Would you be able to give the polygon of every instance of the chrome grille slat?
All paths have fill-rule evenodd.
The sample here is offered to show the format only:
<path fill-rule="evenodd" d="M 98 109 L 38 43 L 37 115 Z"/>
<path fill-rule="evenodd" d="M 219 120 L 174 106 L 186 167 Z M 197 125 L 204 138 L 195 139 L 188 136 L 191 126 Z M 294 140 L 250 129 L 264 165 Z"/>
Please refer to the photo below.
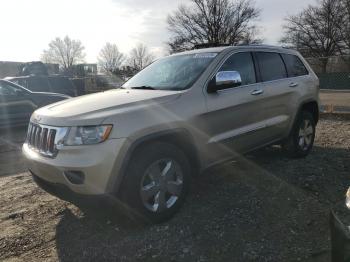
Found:
<path fill-rule="evenodd" d="M 54 151 L 54 142 L 56 134 L 56 130 L 52 129 L 51 131 L 50 129 L 50 133 L 48 141 L 48 151 Z"/>
<path fill-rule="evenodd" d="M 42 131 L 40 141 L 40 147 L 39 149 L 44 152 L 48 151 L 47 150 L 46 148 L 47 144 L 47 133 L 48 129 L 47 128 L 43 128 Z"/>
<path fill-rule="evenodd" d="M 36 130 L 35 138 L 35 142 L 34 144 L 36 148 L 40 150 L 40 140 L 41 128 L 39 125 Z"/>
<path fill-rule="evenodd" d="M 34 143 L 35 134 L 34 136 L 35 132 L 36 134 L 36 126 L 33 125 L 31 133 L 30 142 L 31 145 L 35 144 Z"/>
<path fill-rule="evenodd" d="M 56 145 L 55 144 L 56 132 L 56 128 L 48 126 L 42 126 L 37 124 L 31 123 L 30 123 L 28 127 L 26 142 L 31 149 L 38 152 L 39 153 L 44 156 L 51 157 L 55 157 L 57 153 Z"/>

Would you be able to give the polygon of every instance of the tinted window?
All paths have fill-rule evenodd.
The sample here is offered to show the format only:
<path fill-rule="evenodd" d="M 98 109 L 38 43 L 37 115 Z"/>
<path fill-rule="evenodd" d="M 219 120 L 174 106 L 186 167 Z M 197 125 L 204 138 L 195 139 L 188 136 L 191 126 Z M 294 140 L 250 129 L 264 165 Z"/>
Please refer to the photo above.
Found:
<path fill-rule="evenodd" d="M 222 66 L 219 71 L 236 71 L 240 73 L 242 80 L 242 85 L 246 85 L 256 83 L 256 79 L 254 65 L 251 53 L 245 52 L 247 53 L 240 53 L 234 54 L 229 58 L 226 61 Z"/>
<path fill-rule="evenodd" d="M 43 92 L 49 92 L 51 91 L 49 86 L 48 83 L 47 79 L 43 78 L 31 78 L 28 80 L 28 84 L 27 88 L 32 91 Z"/>
<path fill-rule="evenodd" d="M 62 91 L 65 90 L 65 91 L 70 89 L 71 87 L 69 80 L 64 78 L 49 78 L 49 82 L 53 91 L 56 92 Z"/>
<path fill-rule="evenodd" d="M 26 87 L 26 81 L 21 79 L 10 79 L 9 81 L 16 84 L 21 86 Z"/>
<path fill-rule="evenodd" d="M 18 80 L 17 83 L 18 84 L 24 87 L 28 86 L 27 85 L 26 80 Z"/>
<path fill-rule="evenodd" d="M 74 96 L 74 88 L 71 81 L 69 79 L 61 77 L 52 77 L 54 78 L 49 78 L 49 82 L 51 86 L 52 92 L 59 93 L 67 94 L 73 96 Z"/>
<path fill-rule="evenodd" d="M 256 55 L 258 59 L 262 81 L 269 81 L 281 79 L 287 77 L 287 74 L 284 63 L 281 57 L 278 53 L 266 52 L 257 52 Z"/>
<path fill-rule="evenodd" d="M 287 67 L 288 75 L 290 77 L 294 77 L 298 76 L 307 75 L 308 73 L 307 69 L 306 68 L 302 62 L 297 56 L 293 55 L 283 54 L 283 58 Z"/>

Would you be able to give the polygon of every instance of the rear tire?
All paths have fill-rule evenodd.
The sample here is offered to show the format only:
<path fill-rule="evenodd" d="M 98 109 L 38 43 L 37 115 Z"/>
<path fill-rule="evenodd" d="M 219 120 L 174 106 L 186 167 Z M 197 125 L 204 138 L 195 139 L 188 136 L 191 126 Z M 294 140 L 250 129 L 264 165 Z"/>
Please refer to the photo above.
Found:
<path fill-rule="evenodd" d="M 157 142 L 147 145 L 137 150 L 135 154 L 130 160 L 121 189 L 121 200 L 131 208 L 133 215 L 147 223 L 158 223 L 166 220 L 172 217 L 179 209 L 183 204 L 189 188 L 191 168 L 188 160 L 185 154 L 178 148 L 171 144 L 160 142 Z"/>
<path fill-rule="evenodd" d="M 287 141 L 283 144 L 283 148 L 290 157 L 295 158 L 302 158 L 307 156 L 311 150 L 313 146 L 315 135 L 316 126 L 314 117 L 310 112 L 306 111 L 302 111 L 299 115 L 296 121 L 292 131 Z"/>

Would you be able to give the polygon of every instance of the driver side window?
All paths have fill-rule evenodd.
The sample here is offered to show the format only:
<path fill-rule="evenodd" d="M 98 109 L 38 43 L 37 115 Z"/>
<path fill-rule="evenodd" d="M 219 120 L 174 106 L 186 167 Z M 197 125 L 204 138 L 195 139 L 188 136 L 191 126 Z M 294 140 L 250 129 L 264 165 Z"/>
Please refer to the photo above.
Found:
<path fill-rule="evenodd" d="M 237 71 L 241 76 L 242 81 L 242 85 L 247 85 L 256 83 L 256 80 L 254 64 L 252 56 L 250 52 L 240 52 L 242 53 L 237 53 L 230 56 L 225 62 L 222 66 L 219 71 Z"/>

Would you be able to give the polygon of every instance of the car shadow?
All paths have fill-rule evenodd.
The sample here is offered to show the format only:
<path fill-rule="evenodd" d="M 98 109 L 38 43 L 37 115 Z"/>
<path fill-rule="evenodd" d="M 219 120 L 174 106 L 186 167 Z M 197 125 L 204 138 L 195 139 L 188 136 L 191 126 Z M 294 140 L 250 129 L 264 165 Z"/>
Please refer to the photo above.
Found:
<path fill-rule="evenodd" d="M 211 168 L 193 182 L 192 189 L 187 201 L 178 214 L 171 220 L 159 225 L 141 225 L 110 206 L 98 205 L 92 208 L 82 208 L 81 213 L 77 214 L 68 208 L 64 210 L 56 229 L 56 241 L 57 253 L 60 261 L 182 261 L 229 261 L 233 258 L 237 261 L 256 261 L 260 260 L 289 261 L 301 260 L 320 261 L 329 261 L 329 238 L 328 217 L 330 205 L 338 201 L 344 194 L 344 189 L 348 186 L 346 177 L 350 169 L 348 151 L 340 148 L 325 148 L 316 146 L 311 154 L 306 159 L 290 159 L 284 156 L 279 147 L 269 147 L 227 163 Z"/>

